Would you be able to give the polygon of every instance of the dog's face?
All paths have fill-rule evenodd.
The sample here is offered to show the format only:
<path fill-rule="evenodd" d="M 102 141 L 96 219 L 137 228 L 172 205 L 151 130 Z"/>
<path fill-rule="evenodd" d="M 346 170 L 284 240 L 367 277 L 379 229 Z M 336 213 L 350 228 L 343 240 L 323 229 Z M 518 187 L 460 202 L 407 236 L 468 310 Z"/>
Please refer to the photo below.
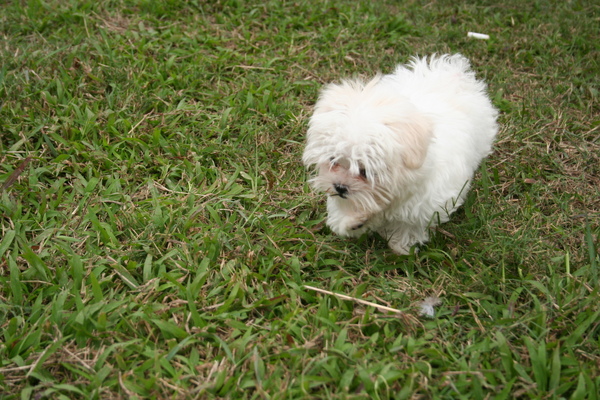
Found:
<path fill-rule="evenodd" d="M 351 230 L 359 230 L 365 226 L 369 219 L 386 208 L 402 191 L 402 182 L 411 179 L 424 162 L 431 134 L 427 120 L 419 114 L 408 101 L 386 90 L 385 86 L 378 86 L 379 77 L 366 84 L 357 81 L 327 86 L 322 92 L 310 122 L 303 159 L 306 166 L 315 166 L 317 174 L 310 182 L 315 189 L 329 195 L 330 222 L 335 209 L 344 209 L 343 216 L 354 215 L 355 223 L 344 222 L 346 226 L 337 228 L 330 223 L 336 232 L 342 234 L 352 234 Z"/>

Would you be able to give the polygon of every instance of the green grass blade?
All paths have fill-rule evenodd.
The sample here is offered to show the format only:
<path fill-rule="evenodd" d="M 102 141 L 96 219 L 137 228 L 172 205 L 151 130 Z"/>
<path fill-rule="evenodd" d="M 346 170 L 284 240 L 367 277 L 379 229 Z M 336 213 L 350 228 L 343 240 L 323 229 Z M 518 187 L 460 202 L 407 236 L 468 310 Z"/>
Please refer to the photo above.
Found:
<path fill-rule="evenodd" d="M 2 240 L 0 243 L 0 259 L 1 259 L 12 243 L 16 235 L 16 231 L 14 230 L 10 230 L 6 231 Z"/>

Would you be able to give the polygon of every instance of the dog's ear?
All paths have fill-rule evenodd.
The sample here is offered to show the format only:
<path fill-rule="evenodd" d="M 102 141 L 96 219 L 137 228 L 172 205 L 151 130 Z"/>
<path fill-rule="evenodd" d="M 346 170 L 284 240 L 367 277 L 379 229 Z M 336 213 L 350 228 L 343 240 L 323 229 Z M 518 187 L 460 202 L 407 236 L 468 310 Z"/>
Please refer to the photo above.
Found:
<path fill-rule="evenodd" d="M 395 140 L 400 144 L 401 150 L 401 158 L 406 167 L 410 169 L 418 169 L 423 165 L 432 136 L 432 129 L 427 119 L 421 115 L 415 112 L 410 114 L 410 118 L 403 120 L 389 121 L 385 124 L 393 131 Z"/>

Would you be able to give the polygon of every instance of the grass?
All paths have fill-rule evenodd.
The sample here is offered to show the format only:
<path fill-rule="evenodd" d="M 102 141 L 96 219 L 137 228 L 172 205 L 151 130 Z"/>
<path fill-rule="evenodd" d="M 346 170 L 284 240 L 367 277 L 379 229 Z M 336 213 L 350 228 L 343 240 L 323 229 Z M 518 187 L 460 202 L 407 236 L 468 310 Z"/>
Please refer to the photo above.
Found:
<path fill-rule="evenodd" d="M 0 5 L 0 391 L 2 399 L 291 398 L 385 399 L 470 398 L 597 399 L 600 388 L 599 240 L 600 236 L 600 140 L 598 6 L 595 2 L 449 1 L 275 1 L 23 0 L 10 0 Z M 494 154 L 483 165 L 465 206 L 416 254 L 395 257 L 380 238 L 340 239 L 324 226 L 324 200 L 310 191 L 300 159 L 308 115 L 322 84 L 346 76 L 387 72 L 412 54 L 461 52 L 470 58 L 479 76 L 487 80 L 502 126 Z M 385 314 L 369 306 L 308 290 L 305 284 L 400 310 L 402 314 Z M 419 317 L 418 303 L 430 295 L 442 299 L 434 318 Z M 489 42 L 467 38 L 468 31 L 488 33 Z"/>

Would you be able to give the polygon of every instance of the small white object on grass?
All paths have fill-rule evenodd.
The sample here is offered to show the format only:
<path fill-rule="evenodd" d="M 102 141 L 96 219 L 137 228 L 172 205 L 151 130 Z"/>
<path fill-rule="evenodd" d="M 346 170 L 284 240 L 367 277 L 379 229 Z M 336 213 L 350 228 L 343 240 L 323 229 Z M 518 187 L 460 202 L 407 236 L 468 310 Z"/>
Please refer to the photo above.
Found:
<path fill-rule="evenodd" d="M 420 309 L 421 309 L 420 314 L 424 316 L 430 317 L 434 317 L 435 314 L 434 307 L 440 305 L 441 301 L 438 297 L 432 296 L 433 297 L 428 297 L 423 300 L 423 301 L 419 303 Z"/>
<path fill-rule="evenodd" d="M 480 33 L 472 32 L 468 32 L 467 36 L 470 37 L 471 37 L 478 39 L 487 40 L 491 37 L 489 35 Z"/>

